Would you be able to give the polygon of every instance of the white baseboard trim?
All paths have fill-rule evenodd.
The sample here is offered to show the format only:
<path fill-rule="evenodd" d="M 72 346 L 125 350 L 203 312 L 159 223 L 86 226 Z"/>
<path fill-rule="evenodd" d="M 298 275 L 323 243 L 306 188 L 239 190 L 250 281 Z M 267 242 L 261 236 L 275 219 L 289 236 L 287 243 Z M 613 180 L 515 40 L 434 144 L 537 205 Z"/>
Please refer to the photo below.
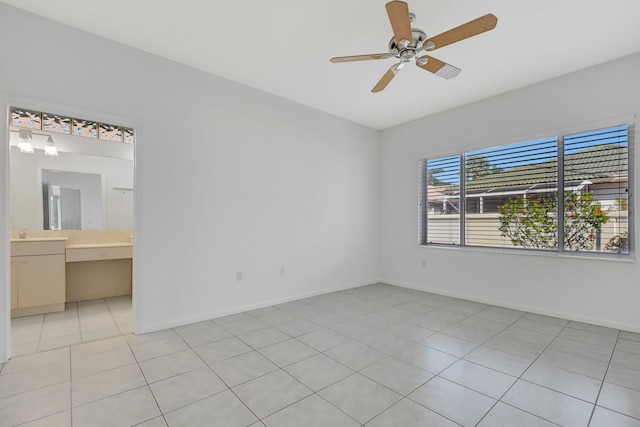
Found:
<path fill-rule="evenodd" d="M 225 310 L 174 320 L 167 322 L 144 325 L 135 328 L 135 334 L 144 334 L 204 321 L 253 310 L 312 297 L 322 295 L 333 292 L 379 283 L 377 279 L 363 282 L 347 284 L 321 290 L 308 292 L 294 295 L 235 307 Z"/>
<path fill-rule="evenodd" d="M 416 284 L 385 279 L 381 279 L 342 285 L 321 290 L 297 294 L 296 295 L 253 303 L 224 310 L 167 322 L 145 325 L 136 329 L 136 334 L 144 334 L 204 321 L 289 302 L 343 290 L 380 283 L 462 299 L 522 311 L 585 323 L 632 332 L 640 333 L 640 326 L 623 322 L 618 322 L 607 319 L 603 319 L 552 310 L 542 307 L 517 304 L 507 301 L 497 299 L 472 296 L 462 293 L 449 291 Z"/>
<path fill-rule="evenodd" d="M 541 307 L 516 304 L 506 301 L 489 298 L 483 298 L 455 292 L 450 292 L 440 289 L 432 288 L 428 286 L 421 286 L 414 284 L 384 279 L 382 279 L 378 282 L 387 284 L 446 296 L 463 299 L 476 302 L 488 304 L 506 308 L 559 318 L 579 322 L 591 324 L 616 329 L 638 333 L 640 333 L 640 325 L 614 321 L 607 319 L 602 319 L 551 310 Z"/>

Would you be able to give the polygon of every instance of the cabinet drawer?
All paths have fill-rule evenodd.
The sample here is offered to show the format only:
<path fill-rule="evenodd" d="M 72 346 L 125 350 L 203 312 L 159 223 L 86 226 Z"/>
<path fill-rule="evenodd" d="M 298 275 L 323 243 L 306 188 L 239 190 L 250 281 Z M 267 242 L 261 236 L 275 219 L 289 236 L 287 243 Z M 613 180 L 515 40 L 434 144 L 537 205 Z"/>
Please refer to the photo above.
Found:
<path fill-rule="evenodd" d="M 83 248 L 67 248 L 66 253 L 66 261 L 70 262 L 97 261 L 102 260 L 123 259 L 132 258 L 132 246 L 122 246 L 120 247 L 105 247 Z"/>
<path fill-rule="evenodd" d="M 64 239 L 59 241 L 39 241 L 11 242 L 11 256 L 47 255 L 64 254 L 65 252 L 65 243 Z"/>

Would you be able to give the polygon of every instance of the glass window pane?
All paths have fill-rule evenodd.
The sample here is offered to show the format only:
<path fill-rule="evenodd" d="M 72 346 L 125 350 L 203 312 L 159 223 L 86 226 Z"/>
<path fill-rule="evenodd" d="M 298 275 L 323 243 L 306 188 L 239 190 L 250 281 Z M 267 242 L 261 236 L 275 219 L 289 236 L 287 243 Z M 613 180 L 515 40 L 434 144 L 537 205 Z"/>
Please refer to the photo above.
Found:
<path fill-rule="evenodd" d="M 42 113 L 43 123 L 43 130 L 59 133 L 70 134 L 70 122 L 72 120 L 68 117 L 47 113 Z"/>
<path fill-rule="evenodd" d="M 131 128 L 125 128 L 127 127 L 123 128 L 124 140 L 125 143 L 133 144 L 134 142 L 134 130 Z"/>
<path fill-rule="evenodd" d="M 460 155 L 440 158 L 432 159 L 427 161 L 427 201 L 426 205 L 427 213 L 427 234 L 426 243 L 460 244 Z"/>
<path fill-rule="evenodd" d="M 73 118 L 73 135 L 80 136 L 92 138 L 97 138 L 98 135 L 97 130 L 97 123 L 92 121 L 85 120 Z"/>
<path fill-rule="evenodd" d="M 41 116 L 40 112 L 15 107 L 11 107 L 11 125 L 24 128 L 37 129 L 41 129 Z"/>
<path fill-rule="evenodd" d="M 564 246 L 567 251 L 604 252 L 613 253 L 628 253 L 629 224 L 628 195 L 628 140 L 629 130 L 627 125 L 608 128 L 566 136 L 564 142 L 565 168 L 565 220 L 565 237 Z"/>
<path fill-rule="evenodd" d="M 118 126 L 101 123 L 99 125 L 99 138 L 103 140 L 122 142 L 122 128 Z"/>
<path fill-rule="evenodd" d="M 478 246 L 538 249 L 557 249 L 557 137 L 538 140 L 466 153 L 465 159 L 465 244 L 469 246 Z"/>

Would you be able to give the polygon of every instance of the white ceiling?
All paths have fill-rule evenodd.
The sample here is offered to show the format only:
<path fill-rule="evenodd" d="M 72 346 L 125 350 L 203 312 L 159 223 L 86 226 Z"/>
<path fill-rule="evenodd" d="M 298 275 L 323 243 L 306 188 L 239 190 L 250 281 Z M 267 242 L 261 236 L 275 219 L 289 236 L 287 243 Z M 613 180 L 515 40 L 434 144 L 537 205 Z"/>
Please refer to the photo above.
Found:
<path fill-rule="evenodd" d="M 405 68 L 382 93 L 373 94 L 369 91 L 394 61 L 388 60 L 330 64 L 329 57 L 386 52 L 392 33 L 384 5 L 388 0 L 324 0 L 320 1 L 276 0 L 223 1 L 219 0 L 1 0 L 6 3 L 105 37 L 377 129 L 382 129 L 640 51 L 640 0 L 408 0 L 410 10 L 418 16 L 413 26 L 432 36 L 488 13 L 498 16 L 498 25 L 494 30 L 435 51 L 432 55 L 464 70 L 456 79 L 447 81 L 413 66 Z"/>

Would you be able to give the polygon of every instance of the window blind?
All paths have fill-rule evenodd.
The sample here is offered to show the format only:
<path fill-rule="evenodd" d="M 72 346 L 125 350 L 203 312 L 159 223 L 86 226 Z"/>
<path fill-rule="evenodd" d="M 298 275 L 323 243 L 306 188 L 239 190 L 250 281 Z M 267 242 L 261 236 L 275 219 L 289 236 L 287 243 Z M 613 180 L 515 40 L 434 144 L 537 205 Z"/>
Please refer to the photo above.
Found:
<path fill-rule="evenodd" d="M 460 185 L 461 155 L 455 155 L 429 160 L 427 161 L 426 182 L 427 187 L 426 196 L 427 223 L 426 230 L 426 243 L 460 244 Z"/>
<path fill-rule="evenodd" d="M 618 126 L 610 128 L 568 135 L 564 139 L 564 250 L 568 251 L 628 253 L 629 215 L 628 207 L 629 183 L 628 154 L 629 126 Z"/>
<path fill-rule="evenodd" d="M 465 159 L 465 178 L 466 186 L 465 199 L 466 217 L 465 228 L 466 246 L 514 247 L 511 239 L 500 231 L 500 208 L 510 201 L 516 201 L 514 208 L 525 207 L 534 204 L 545 204 L 544 209 L 551 208 L 548 196 L 557 190 L 557 138 L 549 138 L 466 153 Z M 529 236 L 526 244 L 539 249 L 546 249 L 554 247 L 553 240 L 554 236 Z M 519 221 L 543 222 L 543 217 L 528 216 Z M 517 237 L 524 239 L 528 236 L 518 236 L 515 227 L 521 226 L 515 217 L 511 227 Z M 550 216 L 549 220 L 556 221 Z"/>
<path fill-rule="evenodd" d="M 633 182 L 629 166 L 630 150 L 634 127 L 629 125 L 613 127 L 478 150 L 462 154 L 429 159 L 422 162 L 421 208 L 426 210 L 421 217 L 421 243 L 528 249 L 569 252 L 588 252 L 629 254 L 630 241 L 633 218 L 629 211 L 629 200 Z"/>

